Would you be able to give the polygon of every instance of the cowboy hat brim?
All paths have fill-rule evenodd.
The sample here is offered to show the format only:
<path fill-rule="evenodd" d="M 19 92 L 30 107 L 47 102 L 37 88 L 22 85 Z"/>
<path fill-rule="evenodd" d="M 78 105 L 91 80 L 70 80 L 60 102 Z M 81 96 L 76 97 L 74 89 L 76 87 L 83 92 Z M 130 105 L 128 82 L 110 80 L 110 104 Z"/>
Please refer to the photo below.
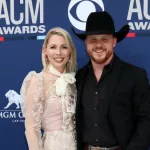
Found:
<path fill-rule="evenodd" d="M 106 34 L 113 34 L 117 39 L 117 43 L 123 40 L 127 35 L 130 29 L 129 25 L 124 25 L 119 31 L 114 33 L 110 31 L 104 30 L 97 31 L 93 32 L 87 32 L 79 34 L 75 32 L 76 31 L 72 28 L 71 28 L 73 32 L 76 36 L 82 40 L 85 40 L 87 35 L 91 35 Z"/>

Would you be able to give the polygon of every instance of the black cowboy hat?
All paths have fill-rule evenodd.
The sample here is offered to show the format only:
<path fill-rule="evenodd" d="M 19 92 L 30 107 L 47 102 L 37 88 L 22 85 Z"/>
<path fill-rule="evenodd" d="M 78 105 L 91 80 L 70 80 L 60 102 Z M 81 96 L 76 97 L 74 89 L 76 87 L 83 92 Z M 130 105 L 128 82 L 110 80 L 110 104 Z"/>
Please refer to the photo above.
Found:
<path fill-rule="evenodd" d="M 102 12 L 93 12 L 88 16 L 86 24 L 86 31 L 83 33 L 79 34 L 75 32 L 73 28 L 72 29 L 73 33 L 79 38 L 83 40 L 85 40 L 85 39 L 87 35 L 102 34 L 112 34 L 117 38 L 117 42 L 119 42 L 125 38 L 128 33 L 130 28 L 129 29 L 129 25 L 125 25 L 117 32 L 115 32 L 114 22 L 111 16 L 108 12 L 104 11 Z"/>

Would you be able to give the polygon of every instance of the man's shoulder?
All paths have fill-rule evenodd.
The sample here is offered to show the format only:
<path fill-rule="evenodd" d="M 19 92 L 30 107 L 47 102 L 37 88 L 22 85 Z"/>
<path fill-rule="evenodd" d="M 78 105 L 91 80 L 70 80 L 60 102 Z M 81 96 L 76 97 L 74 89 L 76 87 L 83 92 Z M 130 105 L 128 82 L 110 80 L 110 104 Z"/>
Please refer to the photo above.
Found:
<path fill-rule="evenodd" d="M 80 77 L 83 73 L 84 74 L 88 69 L 88 66 L 87 65 L 83 66 L 83 67 L 78 69 L 76 73 L 76 78 Z"/>
<path fill-rule="evenodd" d="M 125 61 L 121 60 L 124 67 L 123 66 L 124 70 L 123 68 L 124 76 L 126 76 L 132 78 L 134 80 L 141 80 L 146 79 L 146 81 L 148 77 L 145 69 L 138 66 L 132 64 Z"/>
<path fill-rule="evenodd" d="M 139 73 L 144 71 L 145 73 L 145 69 L 141 67 L 135 65 L 125 61 L 121 60 L 124 66 L 125 70 L 129 72 L 130 73 Z"/>

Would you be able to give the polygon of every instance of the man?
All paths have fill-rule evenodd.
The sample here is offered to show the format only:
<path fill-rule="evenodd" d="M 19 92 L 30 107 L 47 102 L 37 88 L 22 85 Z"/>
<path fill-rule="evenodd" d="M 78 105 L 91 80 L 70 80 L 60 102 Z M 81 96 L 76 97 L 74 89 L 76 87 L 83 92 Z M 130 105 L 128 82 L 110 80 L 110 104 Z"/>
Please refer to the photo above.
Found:
<path fill-rule="evenodd" d="M 114 48 L 117 42 L 119 42 L 125 38 L 129 30 L 129 26 L 125 25 L 119 32 L 115 32 L 115 29 L 113 20 L 109 13 L 104 11 L 105 12 L 95 12 L 90 14 L 87 20 L 86 29 L 85 33 L 78 34 L 73 30 L 74 34 L 81 39 L 85 41 L 86 48 L 88 53 L 90 57 L 90 62 L 84 67 L 79 70 L 76 75 L 78 95 L 77 101 L 76 112 L 77 145 L 79 150 L 148 150 L 150 143 L 150 97 L 149 84 L 146 73 L 143 69 L 134 66 L 121 60 L 116 56 L 114 52 Z"/>

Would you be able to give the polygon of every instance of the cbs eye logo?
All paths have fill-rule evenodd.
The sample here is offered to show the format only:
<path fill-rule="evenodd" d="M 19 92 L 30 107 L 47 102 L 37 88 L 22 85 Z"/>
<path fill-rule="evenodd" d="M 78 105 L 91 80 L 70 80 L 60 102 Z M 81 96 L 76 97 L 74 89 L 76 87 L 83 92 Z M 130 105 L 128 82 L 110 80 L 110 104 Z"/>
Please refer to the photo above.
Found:
<path fill-rule="evenodd" d="M 69 2 L 68 11 L 68 16 L 70 21 L 73 26 L 79 30 L 85 31 L 83 30 L 85 30 L 86 22 L 88 15 L 92 12 L 96 12 L 97 10 L 102 11 L 104 11 L 104 4 L 102 0 L 71 0 L 70 4 Z M 73 13 L 71 12 L 74 7 L 75 7 L 74 15 L 72 15 Z"/>

